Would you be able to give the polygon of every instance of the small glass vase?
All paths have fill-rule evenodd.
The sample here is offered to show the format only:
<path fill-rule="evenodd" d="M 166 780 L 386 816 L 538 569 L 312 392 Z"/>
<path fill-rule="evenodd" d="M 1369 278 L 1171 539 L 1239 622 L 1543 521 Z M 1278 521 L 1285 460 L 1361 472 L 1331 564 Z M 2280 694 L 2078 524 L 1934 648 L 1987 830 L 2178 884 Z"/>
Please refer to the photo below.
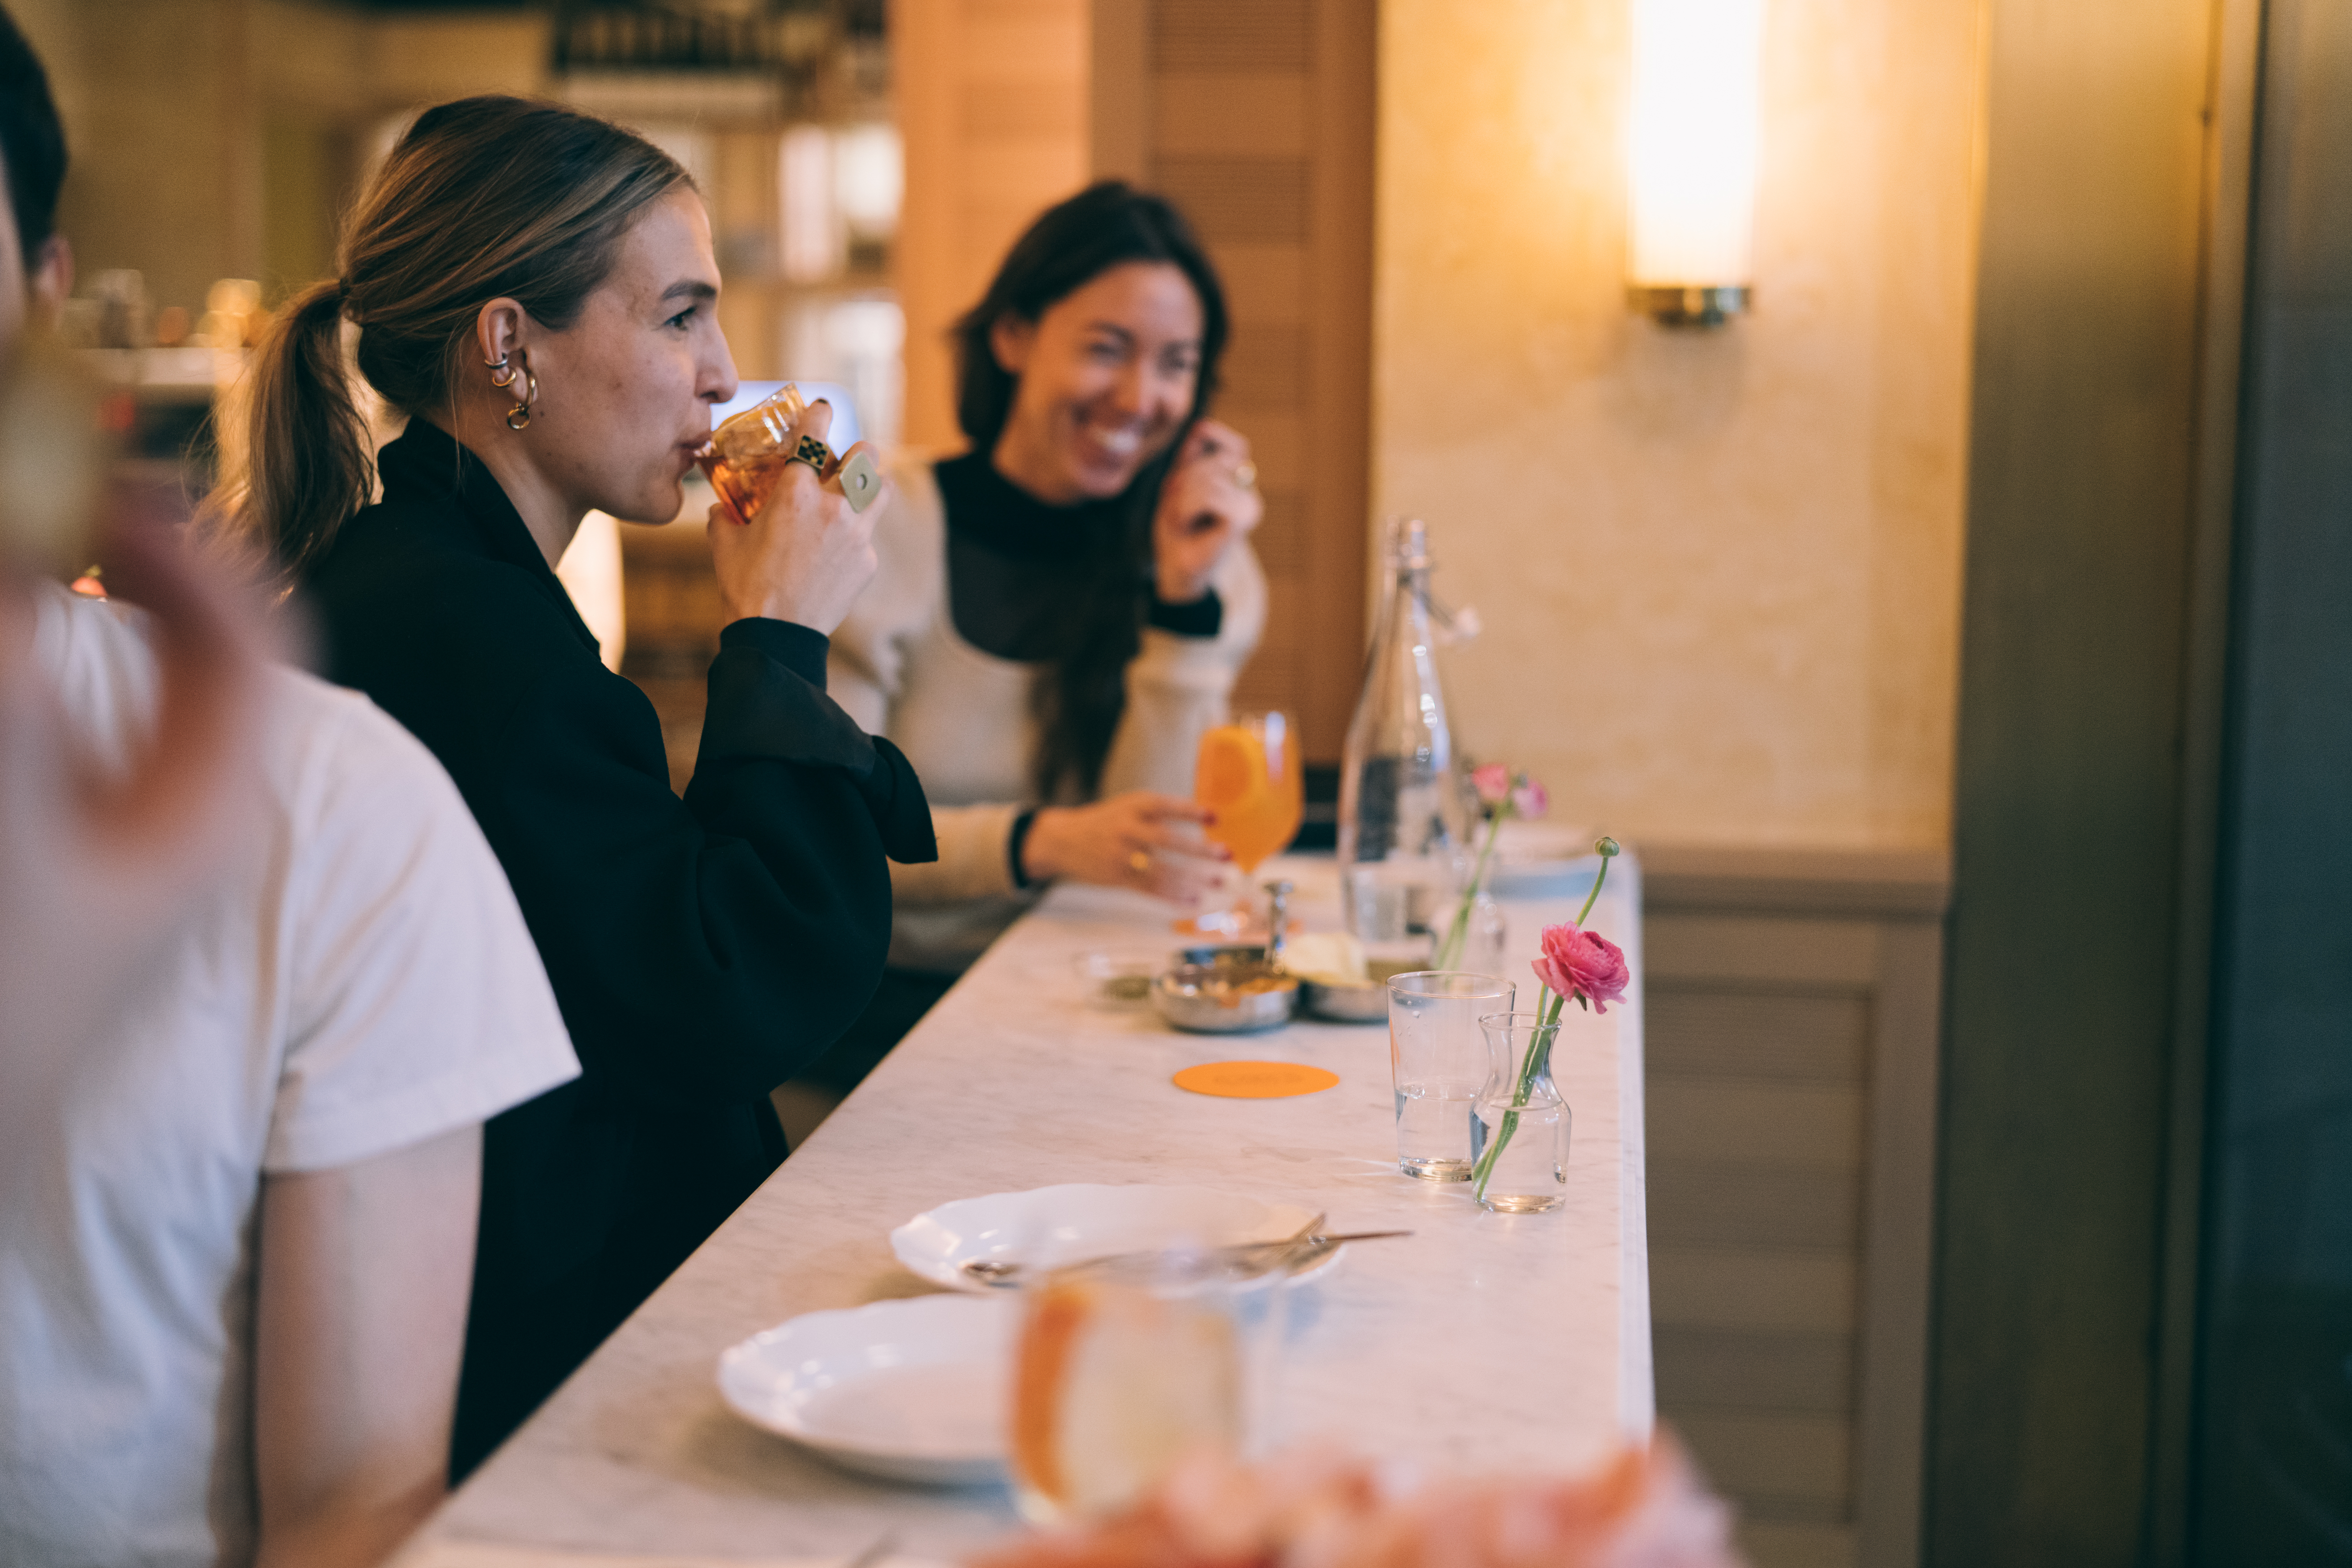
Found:
<path fill-rule="evenodd" d="M 1543 1023 L 1537 1013 L 1488 1014 L 1480 1020 L 1487 1047 L 1489 1072 L 1475 1105 L 1473 1191 L 1481 1206 L 1492 1212 L 1517 1214 L 1550 1211 L 1564 1205 L 1571 1116 L 1551 1077 L 1550 1054 L 1560 1026 Z"/>

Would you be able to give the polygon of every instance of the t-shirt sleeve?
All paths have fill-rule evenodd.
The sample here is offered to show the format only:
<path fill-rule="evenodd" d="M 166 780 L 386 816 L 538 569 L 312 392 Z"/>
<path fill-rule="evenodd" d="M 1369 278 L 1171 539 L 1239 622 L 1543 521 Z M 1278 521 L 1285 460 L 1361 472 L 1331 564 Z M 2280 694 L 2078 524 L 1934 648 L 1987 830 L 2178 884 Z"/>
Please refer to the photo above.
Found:
<path fill-rule="evenodd" d="M 293 677 L 314 710 L 300 787 L 280 951 L 289 956 L 287 1045 L 262 1167 L 268 1173 L 306 1172 L 352 1163 L 478 1122 L 577 1076 L 578 1066 L 536 950 L 502 871 L 454 785 L 425 748 L 365 700 Z"/>

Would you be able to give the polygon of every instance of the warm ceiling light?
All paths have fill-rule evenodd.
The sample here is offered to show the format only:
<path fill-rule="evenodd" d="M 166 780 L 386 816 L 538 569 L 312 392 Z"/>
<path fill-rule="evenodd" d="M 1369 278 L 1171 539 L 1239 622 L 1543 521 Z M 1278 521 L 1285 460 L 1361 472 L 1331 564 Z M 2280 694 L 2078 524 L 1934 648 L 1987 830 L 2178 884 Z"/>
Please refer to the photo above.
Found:
<path fill-rule="evenodd" d="M 1759 72 L 1764 0 L 1633 0 L 1633 71 L 1629 144 L 1631 199 L 1629 296 L 1633 306 L 1672 324 L 1717 325 L 1748 305 L 1759 140 Z"/>

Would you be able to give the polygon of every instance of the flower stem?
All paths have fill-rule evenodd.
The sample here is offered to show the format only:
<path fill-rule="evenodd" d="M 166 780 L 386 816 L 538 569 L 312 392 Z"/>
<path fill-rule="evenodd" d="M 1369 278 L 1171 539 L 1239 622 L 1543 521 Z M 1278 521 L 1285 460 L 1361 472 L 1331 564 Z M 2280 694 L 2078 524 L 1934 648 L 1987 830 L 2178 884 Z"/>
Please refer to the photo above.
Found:
<path fill-rule="evenodd" d="M 1489 829 L 1467 886 L 1462 895 L 1448 931 L 1432 960 L 1434 968 L 1441 970 L 1454 968 L 1465 946 L 1468 923 L 1505 816 L 1513 810 L 1507 800 L 1498 804 L 1489 815 Z"/>
<path fill-rule="evenodd" d="M 1618 849 L 1613 838 L 1604 837 L 1597 842 L 1596 847 L 1601 856 L 1601 864 L 1594 884 L 1574 924 L 1581 930 L 1604 885 L 1611 862 Z"/>
<path fill-rule="evenodd" d="M 1534 1082 L 1546 1066 L 1566 998 L 1547 991 L 1547 1001 L 1538 1006 L 1538 1022 L 1522 1061 L 1511 1105 L 1506 1110 L 1494 1138 L 1482 1152 L 1474 1169 L 1474 1198 L 1482 1199 L 1496 1162 L 1516 1131 L 1520 1110 L 1528 1104 Z"/>

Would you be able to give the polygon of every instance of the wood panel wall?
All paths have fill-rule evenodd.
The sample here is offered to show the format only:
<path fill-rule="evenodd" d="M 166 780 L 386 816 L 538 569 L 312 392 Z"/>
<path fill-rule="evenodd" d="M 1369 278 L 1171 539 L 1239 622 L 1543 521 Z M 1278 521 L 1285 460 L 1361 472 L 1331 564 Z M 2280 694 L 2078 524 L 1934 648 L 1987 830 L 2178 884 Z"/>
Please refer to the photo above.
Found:
<path fill-rule="evenodd" d="M 1649 1234 L 1654 1363 L 1660 1418 L 1684 1435 L 1715 1484 L 1739 1505 L 1741 1543 L 1759 1568 L 1906 1568 L 1918 1561 L 1933 1191 L 1940 955 L 1948 877 L 1937 856 L 1644 849 Z"/>
<path fill-rule="evenodd" d="M 1089 132 L 1094 173 L 1134 180 L 1168 194 L 1192 219 L 1221 268 L 1236 325 L 1217 412 L 1252 439 L 1266 505 L 1256 542 L 1273 595 L 1265 640 L 1234 693 L 1238 707 L 1288 709 L 1301 719 L 1309 760 L 1337 761 L 1361 675 L 1368 528 L 1372 171 L 1377 6 L 1361 0 L 1093 0 Z"/>
<path fill-rule="evenodd" d="M 887 19 L 895 100 L 905 148 L 906 180 L 900 227 L 894 251 L 895 281 L 907 319 L 904 433 L 908 446 L 944 456 L 964 447 L 953 416 L 953 363 L 945 334 L 955 319 L 977 301 L 1010 245 L 1040 210 L 1081 188 L 1088 175 L 1089 0 L 891 0 Z"/>

